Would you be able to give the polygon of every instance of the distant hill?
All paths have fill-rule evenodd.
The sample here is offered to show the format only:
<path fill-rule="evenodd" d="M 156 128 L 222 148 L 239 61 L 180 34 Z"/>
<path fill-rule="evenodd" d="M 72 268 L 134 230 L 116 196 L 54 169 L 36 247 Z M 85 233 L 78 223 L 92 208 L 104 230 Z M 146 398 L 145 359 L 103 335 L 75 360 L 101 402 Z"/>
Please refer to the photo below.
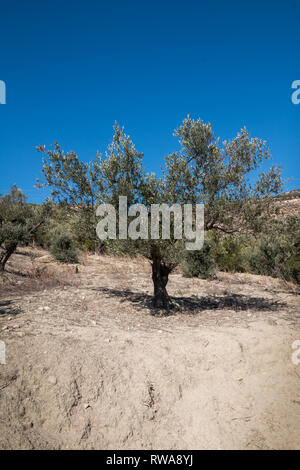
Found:
<path fill-rule="evenodd" d="M 289 191 L 279 194 L 281 195 L 275 196 L 278 198 L 289 199 L 300 198 L 300 189 L 296 189 L 294 190 Z"/>
<path fill-rule="evenodd" d="M 289 216 L 296 216 L 300 217 L 300 189 L 296 189 L 294 190 L 288 191 L 277 195 L 273 197 L 275 204 L 279 206 L 281 210 L 281 213 L 284 217 Z M 41 204 L 29 203 L 27 204 L 34 207 L 39 206 Z M 79 208 L 78 206 L 74 206 L 73 209 L 78 210 Z"/>
<path fill-rule="evenodd" d="M 276 206 L 277 204 L 280 208 L 281 212 L 283 216 L 293 216 L 300 217 L 300 189 L 296 189 L 296 190 L 289 191 L 281 194 L 277 196 L 275 196 Z"/>

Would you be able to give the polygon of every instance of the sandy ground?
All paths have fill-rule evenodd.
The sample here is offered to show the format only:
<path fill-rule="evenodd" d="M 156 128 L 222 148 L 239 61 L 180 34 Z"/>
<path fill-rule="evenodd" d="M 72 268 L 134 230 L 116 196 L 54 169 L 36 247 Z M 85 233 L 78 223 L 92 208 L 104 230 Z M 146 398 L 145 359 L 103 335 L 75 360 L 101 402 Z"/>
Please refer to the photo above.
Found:
<path fill-rule="evenodd" d="M 171 275 L 168 288 L 179 308 L 170 316 L 153 315 L 150 305 L 152 288 L 149 265 L 143 260 L 124 260 L 95 256 L 85 257 L 77 275 L 73 267 L 39 263 L 35 257 L 44 253 L 25 249 L 14 256 L 0 285 L 0 339 L 6 343 L 6 365 L 0 365 L 0 449 L 239 449 L 300 449 L 300 366 L 292 363 L 292 343 L 300 338 L 300 303 L 297 289 L 278 280 L 259 276 L 219 273 L 214 281 L 183 278 L 179 272 Z"/>

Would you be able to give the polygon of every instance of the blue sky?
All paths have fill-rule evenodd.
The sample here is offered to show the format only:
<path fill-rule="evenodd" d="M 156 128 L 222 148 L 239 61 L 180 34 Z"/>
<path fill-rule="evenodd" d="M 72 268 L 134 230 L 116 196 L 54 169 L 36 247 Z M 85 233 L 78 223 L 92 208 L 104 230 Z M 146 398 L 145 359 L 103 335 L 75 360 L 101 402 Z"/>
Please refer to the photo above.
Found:
<path fill-rule="evenodd" d="M 51 145 L 56 139 L 66 151 L 74 149 L 82 160 L 89 160 L 95 157 L 97 150 L 103 152 L 112 139 L 114 120 L 118 121 L 132 137 L 138 150 L 144 152 L 145 166 L 150 171 L 156 171 L 166 154 L 177 148 L 176 138 L 172 136 L 173 131 L 188 114 L 212 123 L 215 133 L 223 139 L 232 138 L 245 125 L 252 135 L 266 139 L 271 147 L 274 163 L 282 165 L 284 177 L 291 180 L 285 185 L 285 190 L 300 188 L 300 105 L 291 104 L 292 82 L 300 78 L 300 2 L 295 0 L 281 2 L 265 1 L 217 1 L 213 2 L 191 1 L 113 1 L 6 1 L 0 0 L 0 42 L 1 46 L 0 79 L 5 81 L 7 89 L 7 104 L 0 106 L 0 192 L 5 193 L 14 182 L 22 188 L 32 202 L 41 202 L 47 193 L 34 188 L 35 179 L 40 176 L 41 158 L 34 148 L 39 144 Z"/>

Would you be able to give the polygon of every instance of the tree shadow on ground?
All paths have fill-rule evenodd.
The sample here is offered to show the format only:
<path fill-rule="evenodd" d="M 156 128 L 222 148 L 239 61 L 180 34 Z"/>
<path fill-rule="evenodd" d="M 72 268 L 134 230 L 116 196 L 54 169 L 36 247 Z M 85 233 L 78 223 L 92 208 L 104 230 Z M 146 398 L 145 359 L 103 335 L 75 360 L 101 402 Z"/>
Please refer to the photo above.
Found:
<path fill-rule="evenodd" d="M 7 267 L 5 271 L 6 273 L 18 276 L 24 278 L 28 277 L 28 273 L 25 273 L 19 270 L 12 269 L 11 267 Z"/>
<path fill-rule="evenodd" d="M 13 306 L 12 301 L 10 300 L 3 300 L 1 301 L 0 302 L 0 316 L 15 315 L 17 315 L 21 313 L 21 309 L 18 307 Z"/>
<path fill-rule="evenodd" d="M 25 256 L 31 258 L 31 259 L 35 259 L 41 256 L 41 254 L 39 253 L 35 253 L 32 251 L 27 252 L 23 251 L 16 250 L 15 253 L 17 255 Z"/>
<path fill-rule="evenodd" d="M 276 311 L 285 307 L 286 307 L 286 303 L 282 303 L 258 297 L 251 297 L 239 294 L 232 294 L 220 297 L 210 296 L 198 297 L 194 296 L 190 297 L 178 297 L 170 296 L 171 303 L 173 312 L 196 314 L 204 310 L 228 309 L 238 311 L 256 310 L 265 311 Z M 149 308 L 155 313 L 152 303 L 153 299 L 152 295 L 139 293 L 136 293 L 130 290 L 122 290 L 98 287 L 92 289 L 94 290 L 102 292 L 108 296 L 119 297 L 122 302 L 128 301 L 143 307 Z"/>

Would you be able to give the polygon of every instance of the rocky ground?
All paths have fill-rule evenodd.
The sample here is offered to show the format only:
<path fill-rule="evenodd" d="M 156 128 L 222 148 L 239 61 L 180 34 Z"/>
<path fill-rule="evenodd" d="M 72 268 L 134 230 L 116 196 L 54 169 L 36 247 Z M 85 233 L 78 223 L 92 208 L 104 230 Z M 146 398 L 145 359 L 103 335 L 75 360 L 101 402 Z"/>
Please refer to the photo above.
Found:
<path fill-rule="evenodd" d="M 6 365 L 0 365 L 0 449 L 212 449 L 300 449 L 300 366 L 292 363 L 292 343 L 300 338 L 300 314 L 299 289 L 282 281 L 260 276 L 219 273 L 214 281 L 183 278 L 179 272 L 170 276 L 168 289 L 178 308 L 168 316 L 157 315 L 150 307 L 152 287 L 149 264 L 143 259 L 123 259 L 100 256 L 84 256 L 76 274 L 74 266 L 64 266 L 49 262 L 49 258 L 38 259 L 46 253 L 26 248 L 13 257 L 0 281 L 0 338 L 6 345 Z"/>

